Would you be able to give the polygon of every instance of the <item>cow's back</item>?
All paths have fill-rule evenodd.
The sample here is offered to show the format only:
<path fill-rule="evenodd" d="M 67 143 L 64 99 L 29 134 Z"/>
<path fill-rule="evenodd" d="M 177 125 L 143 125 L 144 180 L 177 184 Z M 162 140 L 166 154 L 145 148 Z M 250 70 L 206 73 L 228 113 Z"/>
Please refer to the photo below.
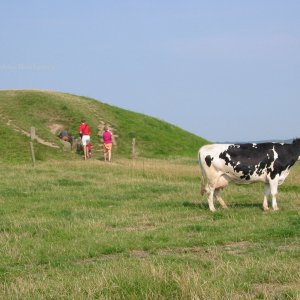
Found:
<path fill-rule="evenodd" d="M 200 148 L 199 153 L 199 162 L 203 175 L 207 177 L 209 180 L 213 180 L 217 176 L 223 176 L 228 181 L 234 181 L 238 183 L 247 183 L 259 181 L 265 182 L 267 179 L 267 167 L 269 167 L 271 162 L 265 163 L 264 159 L 274 158 L 264 153 L 257 151 L 256 144 L 244 144 L 240 145 L 230 144 L 209 144 L 211 145 L 206 145 Z"/>

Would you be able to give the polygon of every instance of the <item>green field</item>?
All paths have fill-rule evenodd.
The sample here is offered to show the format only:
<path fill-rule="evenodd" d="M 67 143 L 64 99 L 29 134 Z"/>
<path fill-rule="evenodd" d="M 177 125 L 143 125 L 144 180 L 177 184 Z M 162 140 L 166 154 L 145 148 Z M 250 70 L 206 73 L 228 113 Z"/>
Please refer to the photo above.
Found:
<path fill-rule="evenodd" d="M 253 185 L 231 185 L 222 193 L 230 209 L 226 210 L 219 208 L 215 214 L 209 211 L 206 199 L 200 196 L 200 174 L 196 158 L 198 149 L 208 141 L 175 126 L 149 116 L 135 113 L 84 97 L 62 93 L 46 91 L 0 91 L 0 133 L 2 137 L 0 163 L 0 299 L 191 299 L 300 299 L 300 164 L 294 166 L 287 180 L 279 190 L 278 204 L 281 211 L 262 212 L 263 186 L 259 184 Z M 57 136 L 57 130 L 66 128 L 74 137 L 78 136 L 78 127 L 82 117 L 91 125 L 94 156 L 90 161 L 83 161 L 80 152 L 66 150 Z M 104 163 L 99 134 L 104 124 L 108 124 L 114 134 L 113 163 Z M 35 127 L 37 138 L 33 142 L 36 161 L 35 167 L 31 161 L 29 132 L 31 127 Z M 131 159 L 132 138 L 136 139 L 136 160 Z"/>
<path fill-rule="evenodd" d="M 300 165 L 296 165 L 279 191 L 278 203 L 280 211 L 262 212 L 263 185 L 230 185 L 223 194 L 230 208 L 224 211 L 217 206 L 218 211 L 212 214 L 208 209 L 206 199 L 200 196 L 200 179 L 197 161 L 191 158 L 163 159 L 115 159 L 112 164 L 102 162 L 98 156 L 87 162 L 76 160 L 68 162 L 51 160 L 39 163 L 33 168 L 30 163 L 19 165 L 1 164 L 0 211 L 0 299 L 300 299 L 300 204 L 299 197 Z"/>

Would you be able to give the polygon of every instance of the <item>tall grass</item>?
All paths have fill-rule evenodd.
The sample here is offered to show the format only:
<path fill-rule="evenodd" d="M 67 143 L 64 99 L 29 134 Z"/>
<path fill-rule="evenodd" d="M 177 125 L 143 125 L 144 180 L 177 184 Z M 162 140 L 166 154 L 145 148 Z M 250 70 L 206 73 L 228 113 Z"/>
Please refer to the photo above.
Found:
<path fill-rule="evenodd" d="M 230 185 L 224 195 L 230 208 L 212 213 L 208 210 L 206 199 L 199 197 L 200 179 L 197 164 L 193 159 L 161 160 L 119 160 L 109 165 L 95 159 L 87 162 L 77 161 L 67 164 L 63 162 L 42 162 L 33 169 L 30 165 L 14 166 L 2 165 L 0 196 L 0 298 L 7 299 L 300 299 L 300 209 L 299 192 L 300 170 L 299 165 L 295 166 L 287 180 L 279 191 L 279 212 L 263 213 L 262 208 L 263 187 L 259 185 L 239 186 Z"/>

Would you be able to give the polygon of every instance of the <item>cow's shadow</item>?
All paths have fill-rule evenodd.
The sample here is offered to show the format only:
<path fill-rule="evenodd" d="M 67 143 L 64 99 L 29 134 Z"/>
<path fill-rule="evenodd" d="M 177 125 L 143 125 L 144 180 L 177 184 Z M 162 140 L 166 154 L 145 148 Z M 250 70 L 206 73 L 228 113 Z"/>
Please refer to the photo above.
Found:
<path fill-rule="evenodd" d="M 197 201 L 199 202 L 194 202 L 184 201 L 183 204 L 184 208 L 185 207 L 196 209 L 200 209 L 205 210 L 209 209 L 208 203 L 201 202 Z"/>
<path fill-rule="evenodd" d="M 231 208 L 259 208 L 257 209 L 263 210 L 262 205 L 261 203 L 233 203 L 228 206 Z"/>
<path fill-rule="evenodd" d="M 241 209 L 245 209 L 254 208 L 263 211 L 262 204 L 260 203 L 253 203 L 249 202 L 251 203 L 225 203 L 228 205 L 228 209 L 236 209 L 234 208 Z M 193 209 L 209 210 L 209 206 L 207 202 L 203 202 L 199 201 L 195 202 L 184 201 L 183 204 L 184 207 L 187 207 Z M 225 210 L 217 203 L 215 203 L 215 206 L 217 210 Z"/>

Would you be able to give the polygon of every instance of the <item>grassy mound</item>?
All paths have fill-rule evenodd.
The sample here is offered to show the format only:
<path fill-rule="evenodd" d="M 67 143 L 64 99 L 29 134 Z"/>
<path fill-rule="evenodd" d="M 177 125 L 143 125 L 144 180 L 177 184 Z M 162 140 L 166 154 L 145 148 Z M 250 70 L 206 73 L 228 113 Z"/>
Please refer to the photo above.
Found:
<path fill-rule="evenodd" d="M 20 90 L 18 91 L 0 91 L 0 132 L 4 141 L 0 146 L 2 152 L 0 162 L 19 163 L 26 163 L 31 161 L 29 146 L 29 132 L 31 127 L 35 127 L 38 140 L 34 144 L 37 160 L 60 159 L 80 159 L 78 155 L 64 151 L 57 134 L 62 129 L 68 130 L 73 136 L 78 137 L 78 128 L 81 119 L 86 119 L 92 130 L 92 141 L 95 149 L 100 152 L 100 139 L 99 135 L 102 131 L 104 124 L 108 124 L 113 132 L 115 139 L 114 155 L 121 157 L 131 157 L 132 138 L 136 138 L 137 155 L 141 157 L 154 158 L 185 157 L 196 157 L 197 151 L 201 145 L 208 143 L 206 140 L 170 124 L 152 117 L 122 109 L 89 98 L 63 93 L 47 91 L 40 91 Z"/>

